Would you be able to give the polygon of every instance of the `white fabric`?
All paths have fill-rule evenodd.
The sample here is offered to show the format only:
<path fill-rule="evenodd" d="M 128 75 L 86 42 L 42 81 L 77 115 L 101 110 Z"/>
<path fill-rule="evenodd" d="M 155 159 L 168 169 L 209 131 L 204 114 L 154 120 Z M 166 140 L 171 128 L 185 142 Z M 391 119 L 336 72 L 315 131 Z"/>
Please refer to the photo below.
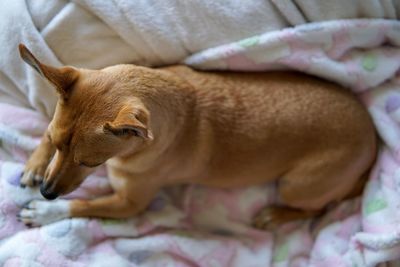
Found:
<path fill-rule="evenodd" d="M 80 67 L 99 68 L 119 63 L 131 63 L 151 65 L 159 65 L 175 63 L 194 52 L 296 24 L 307 22 L 338 18 L 368 17 L 373 18 L 396 18 L 400 13 L 400 0 L 371 1 L 359 0 L 338 0 L 332 1 L 300 0 L 296 1 L 284 0 L 258 0 L 204 1 L 200 0 L 180 1 L 176 0 L 150 1 L 136 1 L 120 0 L 114 1 L 92 0 L 78 0 L 71 2 L 63 0 L 15 0 L 11 1 L 0 1 L 0 42 L 2 57 L 0 64 L 0 101 L 36 109 L 49 117 L 52 115 L 56 99 L 54 90 L 20 59 L 17 50 L 18 43 L 22 42 L 28 46 L 39 59 L 45 63 L 56 65 L 66 64 Z"/>

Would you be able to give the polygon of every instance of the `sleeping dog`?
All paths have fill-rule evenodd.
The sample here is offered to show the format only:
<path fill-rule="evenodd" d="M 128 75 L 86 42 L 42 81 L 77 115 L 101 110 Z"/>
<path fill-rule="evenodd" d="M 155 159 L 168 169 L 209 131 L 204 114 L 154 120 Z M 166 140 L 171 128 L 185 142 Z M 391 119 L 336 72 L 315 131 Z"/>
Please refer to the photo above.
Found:
<path fill-rule="evenodd" d="M 127 218 L 144 210 L 161 187 L 176 184 L 197 184 L 226 188 L 240 187 L 276 181 L 282 205 L 266 207 L 254 218 L 254 226 L 264 229 L 290 221 L 315 216 L 329 204 L 343 199 L 353 194 L 373 162 L 376 154 L 376 137 L 371 118 L 361 103 L 347 90 L 337 85 L 304 74 L 292 72 L 241 73 L 196 71 L 186 66 L 173 66 L 155 69 L 131 65 L 117 65 L 98 70 L 81 69 L 68 66 L 57 68 L 40 63 L 24 45 L 19 45 L 21 58 L 53 85 L 59 97 L 53 118 L 39 145 L 27 162 L 21 181 L 22 186 L 40 185 L 41 194 L 47 199 L 55 199 L 76 189 L 95 167 L 105 163 L 114 192 L 110 195 L 89 200 L 37 200 L 30 202 L 20 213 L 21 220 L 27 224 L 40 225 L 69 217 Z"/>

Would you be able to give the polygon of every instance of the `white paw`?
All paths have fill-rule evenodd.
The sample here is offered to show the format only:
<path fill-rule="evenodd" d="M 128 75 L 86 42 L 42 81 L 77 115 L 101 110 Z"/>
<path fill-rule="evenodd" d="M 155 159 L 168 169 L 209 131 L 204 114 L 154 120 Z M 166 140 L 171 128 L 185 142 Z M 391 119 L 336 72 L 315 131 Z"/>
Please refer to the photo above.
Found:
<path fill-rule="evenodd" d="M 70 217 L 69 216 L 69 205 L 70 205 L 68 200 L 57 200 L 53 201 L 37 200 L 33 200 L 26 205 L 25 205 L 18 215 L 19 220 L 26 224 L 28 226 L 39 226 L 44 225 Z"/>

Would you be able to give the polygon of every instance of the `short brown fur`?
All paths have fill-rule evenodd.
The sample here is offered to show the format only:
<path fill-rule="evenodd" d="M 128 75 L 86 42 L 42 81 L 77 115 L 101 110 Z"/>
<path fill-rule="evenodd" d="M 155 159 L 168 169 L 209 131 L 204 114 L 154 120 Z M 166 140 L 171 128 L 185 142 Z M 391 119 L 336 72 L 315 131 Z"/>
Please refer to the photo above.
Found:
<path fill-rule="evenodd" d="M 42 181 L 45 192 L 60 195 L 73 191 L 93 169 L 81 164 L 91 166 L 106 163 L 114 194 L 92 200 L 73 200 L 71 206 L 71 217 L 91 217 L 126 218 L 144 210 L 153 197 L 163 186 L 182 183 L 192 183 L 225 188 L 248 186 L 274 181 L 278 183 L 282 203 L 288 207 L 268 214 L 261 212 L 255 221 L 257 227 L 264 228 L 271 221 L 285 222 L 290 220 L 314 216 L 328 204 L 342 199 L 349 195 L 362 175 L 369 169 L 375 158 L 376 150 L 376 138 L 372 121 L 362 104 L 348 91 L 335 84 L 300 73 L 290 72 L 248 73 L 220 72 L 199 72 L 184 66 L 174 66 L 158 69 L 153 69 L 131 65 L 118 65 L 99 70 L 76 69 L 68 66 L 68 76 L 56 80 L 45 76 L 53 69 L 59 74 L 59 69 L 40 64 L 23 45 L 20 49 L 23 58 L 36 68 L 47 68 L 41 74 L 58 88 L 63 88 L 54 116 L 41 143 L 27 163 L 22 183 L 30 186 Z"/>

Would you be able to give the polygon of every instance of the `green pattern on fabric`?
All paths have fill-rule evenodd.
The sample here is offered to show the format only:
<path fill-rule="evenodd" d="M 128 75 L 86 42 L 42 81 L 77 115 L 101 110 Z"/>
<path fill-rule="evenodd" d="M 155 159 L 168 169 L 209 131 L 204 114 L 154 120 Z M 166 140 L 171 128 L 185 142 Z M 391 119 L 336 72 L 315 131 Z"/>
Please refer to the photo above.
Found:
<path fill-rule="evenodd" d="M 273 258 L 273 262 L 280 262 L 284 261 L 288 258 L 289 252 L 289 244 L 287 243 L 282 244 L 284 245 L 279 246 L 276 250 Z"/>
<path fill-rule="evenodd" d="M 370 200 L 366 205 L 366 210 L 365 210 L 367 215 L 371 215 L 370 214 L 381 210 L 386 208 L 387 206 L 387 202 L 384 200 L 382 199 L 377 198 Z"/>
<path fill-rule="evenodd" d="M 243 47 L 250 47 L 255 45 L 259 43 L 259 39 L 261 39 L 257 36 L 253 36 L 255 37 L 252 37 L 239 41 L 238 44 Z"/>
<path fill-rule="evenodd" d="M 115 225 L 119 224 L 127 222 L 125 221 L 127 220 L 117 219 L 101 219 L 101 223 L 104 225 Z"/>
<path fill-rule="evenodd" d="M 362 59 L 362 65 L 365 70 L 370 71 L 370 72 L 375 70 L 378 64 L 376 55 L 372 54 L 366 54 Z"/>

